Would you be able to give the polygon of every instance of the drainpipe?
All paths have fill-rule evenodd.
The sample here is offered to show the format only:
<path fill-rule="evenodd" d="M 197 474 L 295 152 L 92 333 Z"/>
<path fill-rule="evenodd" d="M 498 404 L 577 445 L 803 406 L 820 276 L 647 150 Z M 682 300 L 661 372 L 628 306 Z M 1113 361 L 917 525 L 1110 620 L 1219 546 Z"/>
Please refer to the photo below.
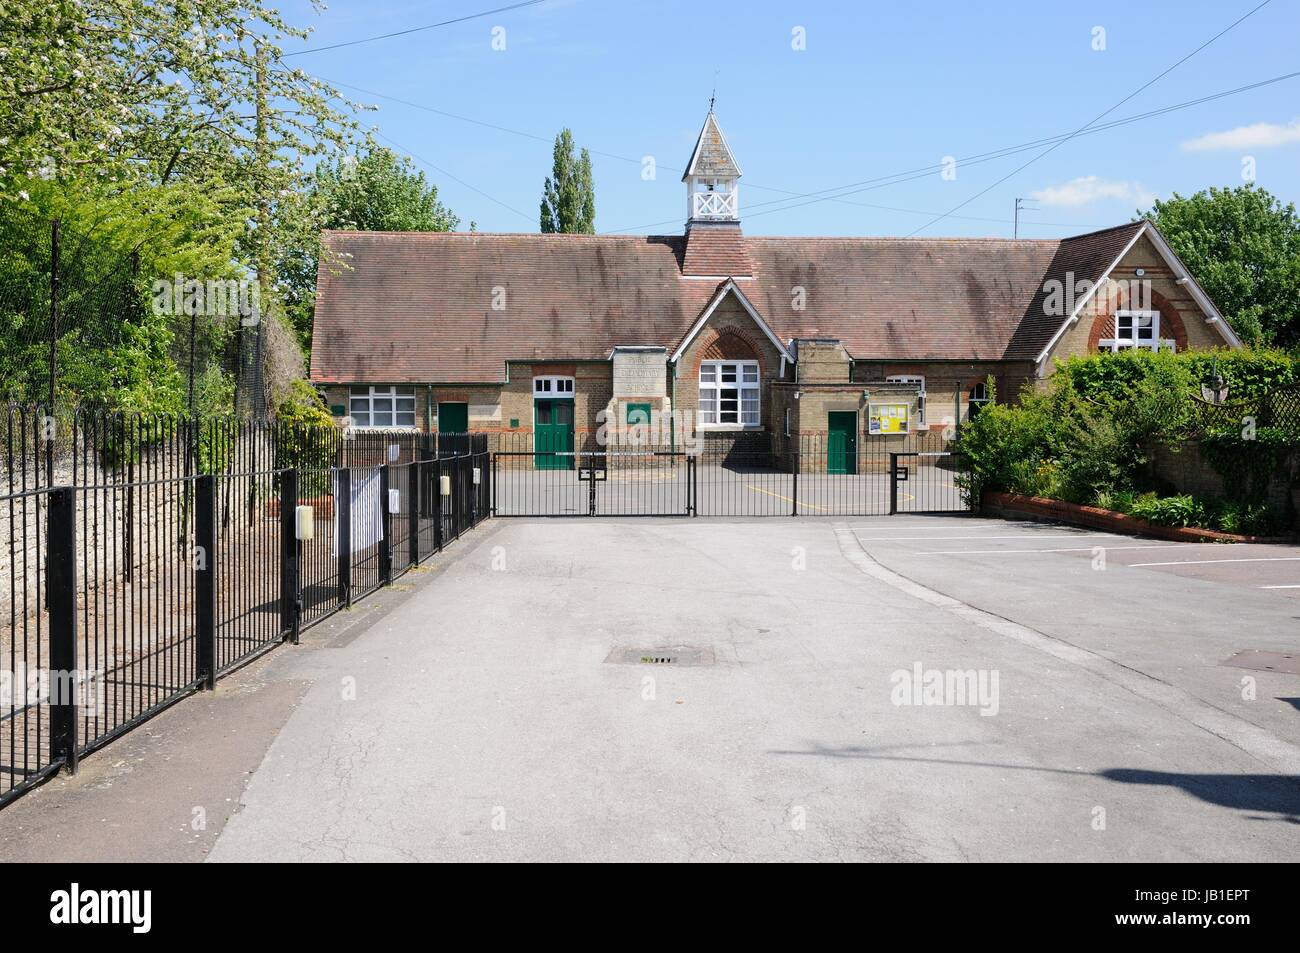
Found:
<path fill-rule="evenodd" d="M 433 433 L 433 386 L 430 384 L 426 384 L 426 433 Z"/>

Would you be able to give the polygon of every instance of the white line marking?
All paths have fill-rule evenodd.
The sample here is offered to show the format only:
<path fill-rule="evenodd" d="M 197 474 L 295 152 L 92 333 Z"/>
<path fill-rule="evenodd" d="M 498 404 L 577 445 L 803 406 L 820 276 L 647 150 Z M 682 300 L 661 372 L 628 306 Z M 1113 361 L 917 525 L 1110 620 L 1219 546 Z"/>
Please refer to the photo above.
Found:
<path fill-rule="evenodd" d="M 1276 561 L 1300 561 L 1300 556 L 1296 557 L 1258 557 L 1229 559 L 1188 560 L 1129 564 L 1130 568 L 1200 564 L 1245 563 Z"/>
<path fill-rule="evenodd" d="M 1300 584 L 1295 585 L 1269 585 L 1259 586 L 1258 588 L 1271 590 L 1284 589 L 1300 589 Z"/>
<path fill-rule="evenodd" d="M 1118 536 L 1108 533 L 1076 533 L 1078 534 L 1003 536 L 981 535 L 969 536 L 905 536 L 883 537 L 859 537 L 863 541 L 943 541 L 966 540 L 1032 540 L 1055 539 L 1072 539 L 1100 537 L 1125 539 L 1129 537 Z"/>
<path fill-rule="evenodd" d="M 984 610 L 979 609 L 890 570 L 871 556 L 847 528 L 835 528 L 839 548 L 847 560 L 864 574 L 932 606 L 950 613 L 968 622 L 1077 666 L 1148 701 L 1288 774 L 1300 773 L 1300 746 L 1295 745 L 1248 721 L 1203 701 L 1184 690 L 1139 670 Z"/>
<path fill-rule="evenodd" d="M 1092 552 L 1100 547 L 1108 552 L 1128 550 L 1139 550 L 1181 548 L 1181 544 L 1169 544 L 1167 545 L 1083 547 L 1043 549 L 999 550 L 961 550 L 939 551 L 922 551 L 914 554 L 919 555 L 939 555 L 956 554 L 960 555 L 1011 554 L 1063 553 L 1070 552 Z"/>

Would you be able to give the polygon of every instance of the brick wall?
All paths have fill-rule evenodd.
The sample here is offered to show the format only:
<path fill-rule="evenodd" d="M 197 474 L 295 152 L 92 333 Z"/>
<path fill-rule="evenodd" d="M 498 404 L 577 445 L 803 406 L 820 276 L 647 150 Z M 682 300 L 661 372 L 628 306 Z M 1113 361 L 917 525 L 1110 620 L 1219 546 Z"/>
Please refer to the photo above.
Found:
<path fill-rule="evenodd" d="M 1225 488 L 1223 479 L 1210 463 L 1197 441 L 1190 440 L 1148 447 L 1148 476 L 1173 492 L 1190 494 L 1204 498 L 1223 498 L 1230 495 Z M 1283 452 L 1280 456 L 1278 469 L 1270 483 L 1267 494 L 1268 504 L 1283 511 L 1300 508 L 1300 486 L 1296 486 L 1300 462 L 1300 453 L 1293 452 L 1289 454 Z"/>

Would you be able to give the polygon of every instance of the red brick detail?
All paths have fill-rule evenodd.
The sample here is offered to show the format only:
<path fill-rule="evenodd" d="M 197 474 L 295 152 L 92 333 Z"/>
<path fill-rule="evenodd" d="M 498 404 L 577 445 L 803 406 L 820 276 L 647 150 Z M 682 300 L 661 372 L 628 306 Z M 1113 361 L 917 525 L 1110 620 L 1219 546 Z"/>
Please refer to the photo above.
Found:
<path fill-rule="evenodd" d="M 727 328 L 720 331 L 707 326 L 697 338 L 698 346 L 693 364 L 694 380 L 699 381 L 699 367 L 703 360 L 750 360 L 758 362 L 760 380 L 763 379 L 764 366 L 761 349 L 756 338 L 735 329 Z"/>
<path fill-rule="evenodd" d="M 1173 337 L 1178 352 L 1185 351 L 1188 347 L 1188 339 L 1185 326 L 1177 309 L 1161 293 L 1151 290 L 1152 305 L 1161 314 L 1160 333 L 1162 338 Z M 1093 354 L 1100 350 L 1099 341 L 1114 337 L 1115 327 L 1114 312 L 1110 310 L 1095 317 L 1089 334 L 1088 351 Z M 1125 290 L 1120 290 L 1119 294 L 1115 296 L 1116 311 L 1127 307 Z"/>
<path fill-rule="evenodd" d="M 760 357 L 754 346 L 739 333 L 731 330 L 719 332 L 705 332 L 705 336 L 711 336 L 713 340 L 706 340 L 701 347 L 701 358 L 708 360 L 755 360 Z"/>
<path fill-rule="evenodd" d="M 682 275 L 707 276 L 748 277 L 753 275 L 753 264 L 748 253 L 745 239 L 739 227 L 709 227 L 703 226 L 689 230 L 683 255 Z"/>

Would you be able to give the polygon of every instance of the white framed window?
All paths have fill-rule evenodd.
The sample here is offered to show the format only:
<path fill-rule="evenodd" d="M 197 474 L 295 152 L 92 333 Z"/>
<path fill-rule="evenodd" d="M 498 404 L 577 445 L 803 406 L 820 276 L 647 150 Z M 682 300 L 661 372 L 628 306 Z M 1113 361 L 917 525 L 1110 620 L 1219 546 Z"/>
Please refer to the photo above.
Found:
<path fill-rule="evenodd" d="M 761 423 L 759 366 L 757 361 L 703 361 L 700 366 L 699 389 L 699 424 L 720 428 L 735 427 L 757 427 Z"/>
<path fill-rule="evenodd" d="M 975 384 L 970 390 L 968 396 L 968 418 L 973 420 L 984 406 L 990 402 L 987 383 L 982 381 Z"/>
<path fill-rule="evenodd" d="M 540 376 L 533 378 L 533 393 L 535 397 L 550 398 L 574 397 L 575 378 L 563 376 Z"/>
<path fill-rule="evenodd" d="M 1173 339 L 1161 339 L 1160 334 L 1160 322 L 1161 316 L 1158 311 L 1136 310 L 1116 310 L 1115 315 L 1115 337 L 1099 340 L 1099 349 L 1115 352 L 1138 348 L 1150 349 L 1154 351 L 1165 350 L 1173 351 L 1177 348 Z"/>
<path fill-rule="evenodd" d="M 349 412 L 354 428 L 414 428 L 416 424 L 416 400 L 414 387 L 388 386 L 355 386 L 350 389 Z"/>
<path fill-rule="evenodd" d="M 917 410 L 914 420 L 916 427 L 921 428 L 926 425 L 926 398 L 925 377 L 921 375 L 893 375 L 885 377 L 886 383 L 897 384 L 907 384 L 916 385 L 918 390 L 917 403 Z"/>

